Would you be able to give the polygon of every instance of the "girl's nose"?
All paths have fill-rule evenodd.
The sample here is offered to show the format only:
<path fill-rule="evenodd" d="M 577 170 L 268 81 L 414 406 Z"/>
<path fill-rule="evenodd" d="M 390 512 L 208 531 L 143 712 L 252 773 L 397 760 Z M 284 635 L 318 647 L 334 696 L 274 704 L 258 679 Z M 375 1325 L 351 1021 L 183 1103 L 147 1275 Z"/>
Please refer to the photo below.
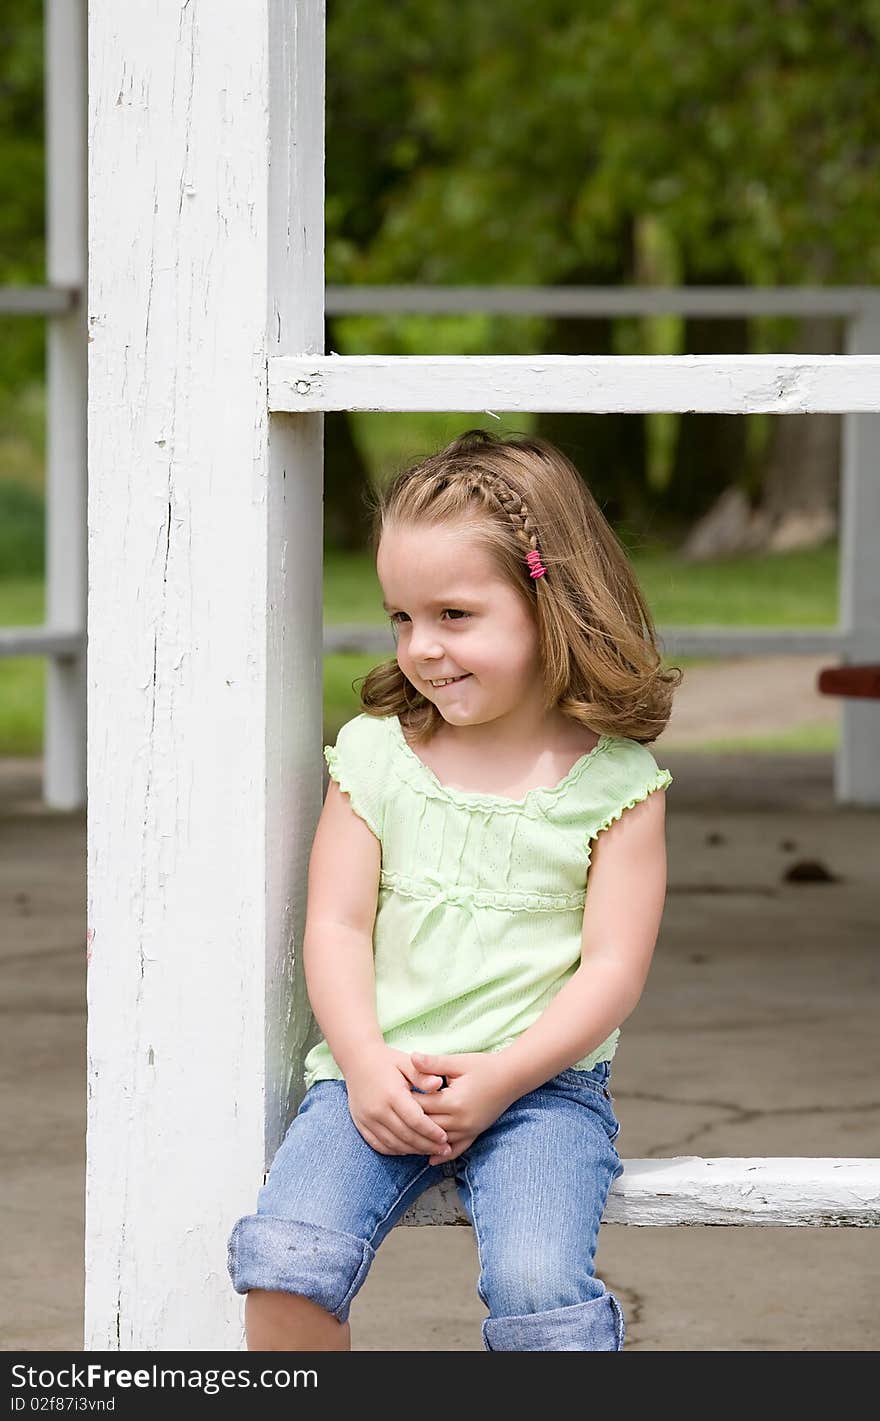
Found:
<path fill-rule="evenodd" d="M 414 629 L 409 640 L 409 654 L 418 667 L 427 666 L 432 662 L 442 665 L 443 649 L 433 634 L 429 632 L 419 632 Z"/>

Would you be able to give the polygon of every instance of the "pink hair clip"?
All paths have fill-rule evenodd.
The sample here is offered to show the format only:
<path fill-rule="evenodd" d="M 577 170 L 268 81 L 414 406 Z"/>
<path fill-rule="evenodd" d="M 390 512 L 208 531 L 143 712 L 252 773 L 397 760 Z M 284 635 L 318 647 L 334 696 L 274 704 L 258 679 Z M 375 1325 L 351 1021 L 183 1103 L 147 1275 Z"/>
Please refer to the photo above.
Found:
<path fill-rule="evenodd" d="M 529 566 L 530 570 L 530 575 L 533 579 L 546 575 L 546 569 L 541 562 L 539 553 L 535 550 L 531 550 L 525 555 L 525 559 Z"/>

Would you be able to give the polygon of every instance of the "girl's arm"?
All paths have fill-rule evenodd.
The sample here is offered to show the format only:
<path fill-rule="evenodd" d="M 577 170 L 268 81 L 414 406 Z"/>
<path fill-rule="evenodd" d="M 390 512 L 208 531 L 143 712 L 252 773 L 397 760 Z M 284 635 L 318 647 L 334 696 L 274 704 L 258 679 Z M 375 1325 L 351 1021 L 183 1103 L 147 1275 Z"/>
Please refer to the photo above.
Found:
<path fill-rule="evenodd" d="M 309 865 L 307 911 L 303 950 L 306 984 L 312 1011 L 344 1076 L 371 1049 L 384 1046 L 376 1015 L 372 935 L 377 908 L 382 845 L 365 823 L 352 809 L 349 798 L 332 778 L 313 840 Z"/>
<path fill-rule="evenodd" d="M 590 863 L 582 933 L 581 965 L 534 1023 L 511 1044 L 493 1055 L 512 1101 L 542 1084 L 598 1047 L 633 1011 L 643 991 L 659 931 L 666 896 L 665 791 L 655 790 L 643 801 L 626 810 L 616 822 L 595 837 Z"/>

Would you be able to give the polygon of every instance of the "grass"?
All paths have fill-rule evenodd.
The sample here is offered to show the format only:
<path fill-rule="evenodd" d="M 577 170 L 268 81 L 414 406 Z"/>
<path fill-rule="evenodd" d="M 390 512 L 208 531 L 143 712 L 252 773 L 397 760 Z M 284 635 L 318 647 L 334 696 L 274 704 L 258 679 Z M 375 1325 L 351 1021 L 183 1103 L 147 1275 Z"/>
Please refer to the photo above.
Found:
<path fill-rule="evenodd" d="M 658 625 L 789 626 L 834 625 L 837 619 L 837 547 L 832 545 L 817 550 L 769 556 L 753 556 L 691 565 L 664 551 L 634 549 L 630 555 Z M 41 755 L 46 663 L 43 657 L 0 658 L 0 755 Z M 324 569 L 325 619 L 327 623 L 385 623 L 381 591 L 370 554 L 326 554 Z M 324 662 L 324 722 L 327 739 L 332 742 L 340 725 L 357 713 L 360 704 L 353 683 L 382 658 L 374 653 L 329 655 Z M 836 726 L 797 727 L 792 732 L 704 742 L 694 748 L 705 750 L 826 751 L 837 743 Z M 0 625 L 37 625 L 44 619 L 44 583 L 41 577 L 23 576 L 0 580 Z M 703 658 L 679 657 L 676 665 L 697 665 Z M 388 657 L 394 654 L 389 632 Z"/>
<path fill-rule="evenodd" d="M 837 620 L 838 552 L 834 543 L 817 550 L 735 558 L 702 563 L 685 563 L 671 552 L 631 549 L 631 559 L 657 624 L 747 626 L 785 626 L 834 625 Z M 325 558 L 325 607 L 328 622 L 384 622 L 381 591 L 370 554 L 327 554 Z"/>
<path fill-rule="evenodd" d="M 0 658 L 0 755 L 38 755 L 42 754 L 44 704 L 46 673 L 46 659 L 42 657 Z M 13 577 L 0 582 L 0 625 L 26 626 L 40 624 L 44 618 L 44 582 L 42 577 Z"/>
<path fill-rule="evenodd" d="M 738 737 L 728 737 L 703 741 L 688 747 L 688 753 L 823 753 L 835 751 L 839 743 L 839 729 L 836 723 L 798 726 L 786 731 Z"/>

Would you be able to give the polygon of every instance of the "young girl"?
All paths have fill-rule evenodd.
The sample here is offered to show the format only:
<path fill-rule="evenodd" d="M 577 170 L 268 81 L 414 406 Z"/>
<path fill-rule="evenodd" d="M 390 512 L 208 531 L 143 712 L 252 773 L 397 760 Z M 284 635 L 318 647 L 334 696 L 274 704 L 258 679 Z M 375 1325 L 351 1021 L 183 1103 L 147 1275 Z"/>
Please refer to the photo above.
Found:
<path fill-rule="evenodd" d="M 383 1239 L 419 1194 L 445 1176 L 453 1178 L 477 1239 L 485 1350 L 621 1350 L 625 1324 L 619 1303 L 594 1274 L 594 1254 L 609 1187 L 623 1169 L 614 1143 L 619 1131 L 608 1082 L 621 1024 L 640 999 L 658 934 L 666 890 L 665 789 L 672 778 L 646 747 L 665 726 L 681 671 L 661 666 L 652 619 L 623 550 L 572 463 L 545 440 L 470 432 L 398 476 L 373 503 L 373 547 L 398 654 L 365 677 L 359 713 L 324 750 L 331 776 L 310 857 L 304 965 L 310 1003 L 324 1037 L 305 1056 L 305 1095 L 258 1195 L 257 1212 L 238 1219 L 229 1238 L 228 1269 L 245 1306 L 248 1347 L 257 1350 L 348 1350 L 349 1310 Z"/>

